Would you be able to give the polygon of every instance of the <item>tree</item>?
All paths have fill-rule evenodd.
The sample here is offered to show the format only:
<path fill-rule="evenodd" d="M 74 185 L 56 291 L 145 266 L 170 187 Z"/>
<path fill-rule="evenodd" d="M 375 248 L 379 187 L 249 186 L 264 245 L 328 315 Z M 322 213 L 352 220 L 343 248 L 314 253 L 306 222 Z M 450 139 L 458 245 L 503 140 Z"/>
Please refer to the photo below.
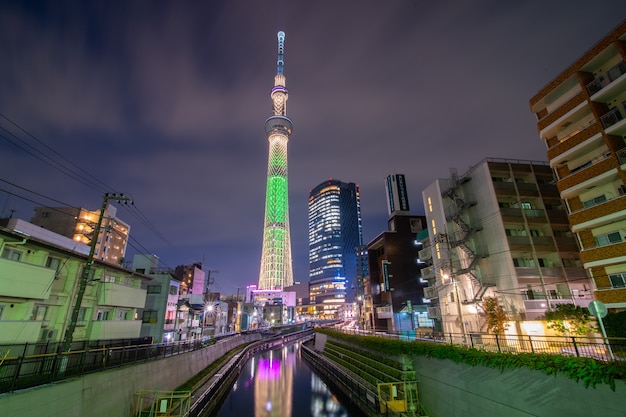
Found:
<path fill-rule="evenodd" d="M 507 328 L 509 319 L 504 309 L 496 297 L 483 297 L 483 308 L 485 311 L 487 318 L 487 325 L 490 332 L 497 334 L 503 334 Z"/>
<path fill-rule="evenodd" d="M 607 336 L 612 337 L 626 337 L 626 311 L 616 312 L 617 313 L 609 312 L 608 314 L 603 320 L 607 335 Z"/>
<path fill-rule="evenodd" d="M 592 316 L 586 308 L 582 308 L 573 304 L 557 304 L 554 310 L 546 312 L 542 319 L 548 321 L 547 327 L 564 335 L 571 334 L 580 336 L 593 332 L 595 328 L 592 323 Z"/>

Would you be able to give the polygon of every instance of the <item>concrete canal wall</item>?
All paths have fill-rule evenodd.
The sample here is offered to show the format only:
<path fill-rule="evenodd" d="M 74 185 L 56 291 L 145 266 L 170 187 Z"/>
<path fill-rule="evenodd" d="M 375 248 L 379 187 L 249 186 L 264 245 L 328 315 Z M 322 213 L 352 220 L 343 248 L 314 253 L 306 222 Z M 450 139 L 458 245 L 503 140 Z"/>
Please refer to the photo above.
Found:
<path fill-rule="evenodd" d="M 584 384 L 560 375 L 552 376 L 529 369 L 509 369 L 502 371 L 486 367 L 458 364 L 448 360 L 431 359 L 423 357 L 410 357 L 416 376 L 419 401 L 430 416 L 435 417 L 584 417 L 626 417 L 626 383 L 621 380 L 616 381 L 615 392 L 607 384 L 600 384 L 595 387 L 584 388 Z M 317 332 L 315 340 L 315 350 L 319 352 L 325 348 L 326 339 L 342 343 Z M 335 384 L 342 384 L 342 380 L 334 377 Z M 372 352 L 378 355 L 385 355 L 381 352 Z M 357 349 L 364 349 L 356 345 L 352 345 Z"/>
<path fill-rule="evenodd" d="M 261 339 L 257 333 L 228 339 L 203 349 L 144 363 L 91 374 L 17 392 L 0 395 L 0 415 L 4 417 L 38 416 L 47 417 L 127 417 L 133 414 L 137 390 L 156 390 L 167 391 L 174 390 L 229 351 L 242 344 Z"/>
<path fill-rule="evenodd" d="M 486 416 L 527 417 L 531 416 L 548 417 L 626 417 L 626 384 L 622 381 L 616 381 L 616 390 L 612 391 L 606 383 L 594 387 L 585 388 L 583 384 L 560 375 L 550 376 L 540 372 L 526 369 L 517 369 L 501 371 L 480 366 L 474 367 L 449 361 L 418 357 L 412 359 L 417 378 L 419 399 L 431 415 L 438 417 L 482 417 Z"/>

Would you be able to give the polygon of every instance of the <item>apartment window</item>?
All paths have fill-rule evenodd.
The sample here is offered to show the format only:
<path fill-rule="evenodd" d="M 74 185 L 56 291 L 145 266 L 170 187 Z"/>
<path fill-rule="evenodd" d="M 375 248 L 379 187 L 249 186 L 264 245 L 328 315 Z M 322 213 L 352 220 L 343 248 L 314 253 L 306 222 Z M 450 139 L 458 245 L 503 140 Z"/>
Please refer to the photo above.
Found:
<path fill-rule="evenodd" d="M 129 320 L 131 316 L 131 311 L 126 309 L 120 309 L 118 312 L 118 320 Z"/>
<path fill-rule="evenodd" d="M 154 310 L 144 310 L 142 316 L 142 322 L 145 323 L 157 323 L 158 319 L 158 311 Z"/>
<path fill-rule="evenodd" d="M 35 305 L 32 312 L 30 320 L 33 321 L 44 321 L 46 318 L 48 310 L 48 306 L 42 305 Z"/>
<path fill-rule="evenodd" d="M 534 267 L 535 263 L 533 259 L 531 258 L 513 258 L 513 262 L 515 267 Z"/>
<path fill-rule="evenodd" d="M 169 290 L 169 294 L 172 295 L 177 295 L 178 293 L 178 287 L 174 286 L 170 286 Z"/>
<path fill-rule="evenodd" d="M 86 321 L 87 313 L 87 309 L 83 307 L 82 306 L 79 310 L 77 318 L 77 325 L 85 325 Z"/>
<path fill-rule="evenodd" d="M 102 321 L 109 320 L 110 318 L 111 311 L 107 310 L 98 310 L 96 316 L 96 321 Z"/>
<path fill-rule="evenodd" d="M 611 283 L 611 287 L 614 288 L 622 288 L 626 287 L 626 272 L 622 273 L 614 274 L 609 274 L 609 278 Z"/>
<path fill-rule="evenodd" d="M 162 289 L 161 285 L 148 285 L 147 288 L 147 293 L 150 294 L 160 294 Z"/>
<path fill-rule="evenodd" d="M 566 267 L 582 267 L 582 263 L 579 259 L 573 258 L 562 258 L 563 266 Z"/>
<path fill-rule="evenodd" d="M 597 247 L 598 246 L 604 246 L 616 243 L 618 243 L 622 242 L 622 238 L 620 232 L 616 231 L 617 232 L 613 232 L 596 236 L 595 239 Z"/>
<path fill-rule="evenodd" d="M 586 208 L 594 206 L 602 203 L 607 201 L 607 199 L 606 195 L 603 195 L 596 197 L 582 202 L 584 208 Z"/>
<path fill-rule="evenodd" d="M 521 202 L 521 206 L 524 210 L 525 209 L 529 210 L 533 208 L 531 203 L 527 202 L 523 202 L 522 204 Z"/>
<path fill-rule="evenodd" d="M 52 257 L 48 257 L 46 261 L 46 268 L 53 269 L 57 272 L 61 264 L 61 259 Z"/>
<path fill-rule="evenodd" d="M 5 305 L 0 305 L 0 320 L 2 320 L 5 307 Z"/>
<path fill-rule="evenodd" d="M 102 282 L 111 283 L 115 283 L 116 281 L 116 280 L 115 276 L 105 274 L 102 280 Z"/>
<path fill-rule="evenodd" d="M 20 260 L 22 256 L 22 252 L 12 248 L 5 248 L 2 253 L 1 256 L 3 258 L 14 261 L 20 261 Z"/>

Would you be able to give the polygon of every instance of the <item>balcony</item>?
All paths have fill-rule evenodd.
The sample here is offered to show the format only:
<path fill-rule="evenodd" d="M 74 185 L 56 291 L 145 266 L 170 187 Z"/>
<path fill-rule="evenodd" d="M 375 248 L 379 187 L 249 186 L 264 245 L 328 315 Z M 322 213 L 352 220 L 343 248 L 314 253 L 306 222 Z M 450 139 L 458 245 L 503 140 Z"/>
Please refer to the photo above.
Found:
<path fill-rule="evenodd" d="M 586 90 L 593 101 L 606 103 L 614 99 L 617 95 L 623 91 L 626 84 L 626 77 L 622 76 L 626 73 L 626 63 L 623 60 L 611 68 L 604 74 L 598 77 L 586 85 Z"/>
<path fill-rule="evenodd" d="M 613 108 L 605 114 L 600 118 L 603 126 L 607 134 L 616 135 L 621 135 L 626 133 L 626 121 L 624 117 L 626 113 L 626 101 Z"/>
<path fill-rule="evenodd" d="M 436 287 L 435 286 L 431 286 L 429 287 L 425 287 L 424 290 L 424 297 L 428 299 L 434 299 L 438 298 L 438 292 Z"/>
<path fill-rule="evenodd" d="M 598 200 L 597 204 L 590 205 L 570 214 L 570 221 L 572 226 L 598 219 L 600 219 L 605 216 L 612 215 L 626 210 L 626 195 L 622 195 L 602 201 Z M 612 221 L 616 221 L 614 217 Z"/>
<path fill-rule="evenodd" d="M 107 282 L 101 283 L 102 287 L 99 293 L 98 302 L 99 305 L 108 306 L 114 306 L 134 308 L 142 308 L 145 306 L 146 294 L 146 290 L 137 288 L 129 287 L 114 283 Z"/>
<path fill-rule="evenodd" d="M 430 247 L 428 247 L 418 251 L 418 256 L 420 260 L 425 261 L 432 259 L 432 251 Z"/>
<path fill-rule="evenodd" d="M 619 243 L 611 244 L 609 245 L 586 248 L 581 251 L 581 259 L 585 265 L 586 264 L 594 262 L 594 266 L 603 264 L 603 261 L 608 261 L 605 263 L 609 264 L 611 259 L 616 258 L 623 257 L 626 252 L 626 242 L 621 242 Z"/>
<path fill-rule="evenodd" d="M 19 344 L 37 342 L 42 328 L 42 321 L 10 320 L 0 320 L 0 344 Z"/>
<path fill-rule="evenodd" d="M 559 122 L 561 118 L 565 116 L 569 113 L 574 111 L 580 105 L 584 105 L 586 101 L 585 93 L 581 91 L 573 97 L 562 105 L 547 115 L 538 122 L 538 128 L 540 132 L 552 125 L 553 125 Z"/>
<path fill-rule="evenodd" d="M 620 165 L 626 165 L 626 148 L 623 148 L 615 153 L 619 161 Z"/>
<path fill-rule="evenodd" d="M 590 180 L 610 171 L 616 167 L 617 163 L 616 159 L 610 157 L 612 153 L 608 152 L 583 164 L 570 171 L 570 174 L 561 179 L 557 184 L 558 187 L 562 195 L 568 189 L 584 182 Z"/>
<path fill-rule="evenodd" d="M 547 310 L 548 301 L 552 309 L 555 309 L 557 305 L 562 304 L 573 304 L 582 308 L 587 308 L 589 304 L 593 299 L 592 297 L 583 297 L 576 298 L 558 299 L 550 299 L 548 300 L 544 299 L 524 300 L 524 306 L 527 313 L 536 312 L 534 313 L 544 312 L 548 311 Z M 535 317 L 539 317 L 536 314 Z"/>
<path fill-rule="evenodd" d="M 389 319 L 393 318 L 392 310 L 391 306 L 382 306 L 376 308 L 376 314 L 378 319 Z"/>
<path fill-rule="evenodd" d="M 429 267 L 427 268 L 421 269 L 421 277 L 427 280 L 431 280 L 435 278 L 434 268 L 433 267 Z"/>
<path fill-rule="evenodd" d="M 427 307 L 427 313 L 429 318 L 432 319 L 441 319 L 441 313 L 439 307 Z"/>
<path fill-rule="evenodd" d="M 556 242 L 557 246 L 557 250 L 560 252 L 579 252 L 579 248 L 575 238 L 573 237 L 555 237 Z"/>
<path fill-rule="evenodd" d="M 91 333 L 89 336 L 90 339 L 98 340 L 99 339 L 103 340 L 108 339 L 120 339 L 135 338 L 139 337 L 141 328 L 142 320 L 101 320 L 99 321 L 92 321 Z"/>
<path fill-rule="evenodd" d="M 557 156 L 579 145 L 600 132 L 601 125 L 597 124 L 595 119 L 592 119 L 579 125 L 573 130 L 566 135 L 558 139 L 558 143 L 548 149 L 547 155 L 550 161 Z"/>
<path fill-rule="evenodd" d="M 548 209 L 547 211 L 546 209 L 546 214 L 551 224 L 556 225 L 565 225 L 569 224 L 568 216 L 566 212 L 564 210 L 560 210 Z"/>
<path fill-rule="evenodd" d="M 52 285 L 55 275 L 55 270 L 22 262 L 0 258 L 0 271 L 2 271 L 2 279 L 0 279 L 0 294 L 6 297 L 10 297 L 30 299 L 45 299 L 49 298 Z"/>
<path fill-rule="evenodd" d="M 563 273 L 561 268 L 557 267 L 515 267 L 516 276 L 519 278 L 537 278 L 540 276 L 539 273 L 541 270 L 541 276 L 549 278 L 550 277 L 562 277 Z"/>

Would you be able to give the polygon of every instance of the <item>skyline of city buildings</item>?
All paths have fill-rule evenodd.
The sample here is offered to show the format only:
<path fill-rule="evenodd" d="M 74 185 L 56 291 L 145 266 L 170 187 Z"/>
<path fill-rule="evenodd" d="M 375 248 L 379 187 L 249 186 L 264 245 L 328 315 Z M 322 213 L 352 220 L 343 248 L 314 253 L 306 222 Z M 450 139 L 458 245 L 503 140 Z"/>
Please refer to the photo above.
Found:
<path fill-rule="evenodd" d="M 530 108 L 537 118 L 537 128 L 540 137 L 546 144 L 548 161 L 557 175 L 557 185 L 561 196 L 565 201 L 571 227 L 578 240 L 583 264 L 593 279 L 595 297 L 611 310 L 626 310 L 626 186 L 626 45 L 626 21 L 622 23 L 598 42 L 571 65 L 558 75 L 530 99 Z"/>
<path fill-rule="evenodd" d="M 514 324 L 513 332 L 538 334 L 536 323 L 545 313 L 567 303 L 586 308 L 595 297 L 614 312 L 626 307 L 626 66 L 626 22 L 613 31 L 531 99 L 531 110 L 537 115 L 539 135 L 547 145 L 549 162 L 486 158 L 460 177 L 453 169 L 449 178 L 437 179 L 421 192 L 425 215 L 410 215 L 405 174 L 388 175 L 385 184 L 388 213 L 387 229 L 363 245 L 359 186 L 331 179 L 320 183 L 309 194 L 309 282 L 293 283 L 287 187 L 287 144 L 292 126 L 286 115 L 287 92 L 283 72 L 284 33 L 279 32 L 278 68 L 272 93 L 273 113 L 266 121 L 266 134 L 270 145 L 262 262 L 256 299 L 246 296 L 242 304 L 227 308 L 233 324 L 238 314 L 248 315 L 246 303 L 256 303 L 257 322 L 290 322 L 301 312 L 303 317 L 352 317 L 354 310 L 343 303 L 357 301 L 359 321 L 366 328 L 402 331 L 430 327 L 461 334 L 486 332 L 485 315 L 480 308 L 485 297 L 496 297 Z M 145 279 L 137 282 L 121 264 L 131 226 L 116 218 L 116 207 L 107 204 L 95 251 L 96 269 L 84 279 L 89 306 L 80 310 L 79 321 L 140 320 L 149 325 L 156 317 L 161 337 L 168 332 L 168 319 L 178 323 L 184 316 L 189 338 L 199 334 L 210 303 L 209 278 L 201 263 L 179 266 L 167 276 L 161 283 L 154 273 L 158 258 L 152 255 L 132 268 Z M 24 266 L 35 265 L 60 272 L 69 258 L 53 254 L 72 253 L 72 274 L 80 269 L 78 259 L 86 258 L 99 213 L 71 207 L 58 208 L 38 207 L 31 223 L 16 219 L 3 219 L 2 230 L 7 236 L 0 252 L 2 273 L 12 274 L 24 267 L 34 276 L 36 289 L 48 281 L 50 274 Z M 35 302 L 26 290 L 22 307 L 42 326 L 60 307 L 47 302 Z M 108 300 L 110 288 L 130 294 L 145 290 L 151 300 L 140 306 L 124 297 Z M 16 313 L 7 309 L 6 295 L 16 291 L 5 287 L 0 295 L 0 322 Z M 43 257 L 25 250 L 32 242 L 37 246 L 43 241 L 50 255 Z M 71 297 L 53 281 L 52 290 L 60 293 L 67 312 L 71 310 Z M 113 326 L 98 324 L 107 335 L 126 334 Z M 83 335 L 78 325 L 76 338 L 91 337 Z M 257 309 L 268 305 L 268 313 Z M 178 303 L 172 315 L 173 299 Z"/>
<path fill-rule="evenodd" d="M 324 316 L 334 315 L 342 303 L 354 301 L 356 291 L 357 263 L 356 251 L 363 243 L 359 186 L 354 183 L 347 183 L 334 179 L 329 179 L 318 185 L 309 192 L 308 211 L 309 267 L 309 281 L 310 301 L 315 307 L 316 314 Z"/>
<path fill-rule="evenodd" d="M 277 72 L 275 76 L 274 87 L 271 92 L 272 106 L 272 115 L 265 122 L 265 129 L 269 145 L 266 194 L 263 237 L 260 271 L 258 285 L 258 290 L 280 290 L 285 287 L 293 284 L 293 273 L 289 219 L 288 192 L 288 156 L 287 145 L 293 129 L 293 124 L 286 114 L 286 104 L 288 97 L 283 69 L 284 65 L 284 49 L 285 33 L 281 31 L 277 33 L 278 41 L 278 49 Z"/>

